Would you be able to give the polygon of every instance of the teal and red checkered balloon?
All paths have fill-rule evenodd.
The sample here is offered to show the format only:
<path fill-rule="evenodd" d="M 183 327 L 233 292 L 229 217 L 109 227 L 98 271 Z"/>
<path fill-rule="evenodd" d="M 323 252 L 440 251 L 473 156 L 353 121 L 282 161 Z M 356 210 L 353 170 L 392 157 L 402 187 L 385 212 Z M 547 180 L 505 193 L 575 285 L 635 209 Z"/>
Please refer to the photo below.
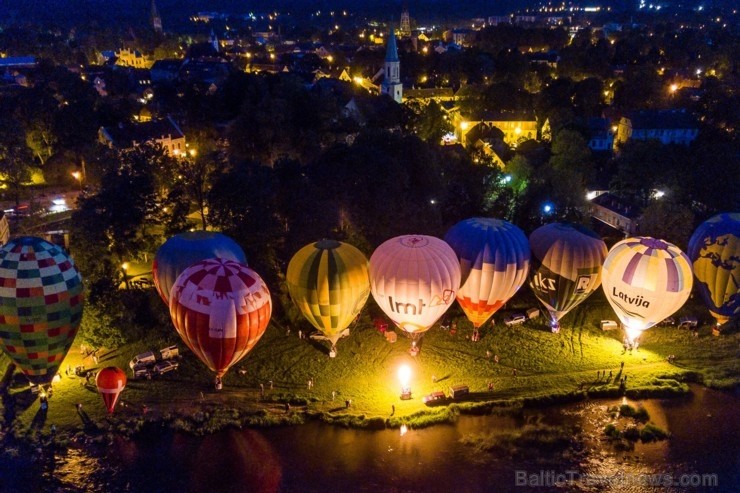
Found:
<path fill-rule="evenodd" d="M 71 346 L 82 318 L 84 300 L 82 279 L 72 260 L 61 247 L 35 237 L 20 237 L 10 241 L 0 248 L 0 347 L 33 383 L 49 383 L 56 373 Z"/>

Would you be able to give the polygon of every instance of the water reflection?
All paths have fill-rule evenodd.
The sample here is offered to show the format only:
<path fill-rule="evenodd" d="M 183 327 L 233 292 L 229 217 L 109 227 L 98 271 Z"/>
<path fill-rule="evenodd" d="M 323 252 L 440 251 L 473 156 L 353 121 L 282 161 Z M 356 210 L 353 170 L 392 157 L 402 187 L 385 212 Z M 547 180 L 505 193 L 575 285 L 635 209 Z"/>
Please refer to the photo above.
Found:
<path fill-rule="evenodd" d="M 619 478 L 627 475 L 665 473 L 675 475 L 716 473 L 720 483 L 716 491 L 740 491 L 740 445 L 737 428 L 738 397 L 694 387 L 692 398 L 627 402 L 633 405 L 642 404 L 649 413 L 652 422 L 673 434 L 669 441 L 645 444 L 637 442 L 633 450 L 617 451 L 605 439 L 603 428 L 614 419 L 606 409 L 622 403 L 620 399 L 591 401 L 563 407 L 529 411 L 513 416 L 462 417 L 457 424 L 418 430 L 355 431 L 313 422 L 304 426 L 259 430 L 232 430 L 204 437 L 158 432 L 133 441 L 116 440 L 103 460 L 71 454 L 54 472 L 66 484 L 89 484 L 91 488 L 68 491 L 144 492 L 318 491 L 426 491 L 524 491 L 516 485 L 516 470 L 531 473 L 568 471 L 600 478 Z M 577 429 L 579 454 L 518 458 L 500 451 L 480 450 L 463 443 L 463 437 L 500 430 L 522 430 L 526 426 L 567 426 Z M 653 492 L 655 487 L 601 482 L 543 486 L 536 491 L 602 491 Z M 687 491 L 685 487 L 661 488 L 661 491 Z"/>

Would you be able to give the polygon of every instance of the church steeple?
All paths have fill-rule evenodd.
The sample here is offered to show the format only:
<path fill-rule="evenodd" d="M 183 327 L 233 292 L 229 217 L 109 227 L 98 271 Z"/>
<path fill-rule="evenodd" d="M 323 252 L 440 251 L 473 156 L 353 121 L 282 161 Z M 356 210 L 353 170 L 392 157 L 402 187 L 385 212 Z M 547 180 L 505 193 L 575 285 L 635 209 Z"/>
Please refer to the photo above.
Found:
<path fill-rule="evenodd" d="M 162 22 L 158 10 L 156 6 L 155 0 L 152 0 L 151 5 L 151 21 L 153 29 L 157 33 L 162 33 L 163 31 Z"/>
<path fill-rule="evenodd" d="M 216 53 L 219 53 L 220 50 L 219 43 L 218 39 L 213 29 L 212 28 L 209 38 L 209 42 L 212 46 Z"/>
<path fill-rule="evenodd" d="M 404 1 L 403 9 L 401 13 L 399 29 L 401 36 L 407 36 L 411 34 L 410 18 L 409 13 L 408 7 Z"/>
<path fill-rule="evenodd" d="M 395 34 L 393 27 L 391 25 L 388 38 L 384 68 L 384 79 L 381 85 L 381 94 L 388 94 L 398 103 L 402 103 L 402 93 L 403 87 L 400 78 L 400 65 Z"/>

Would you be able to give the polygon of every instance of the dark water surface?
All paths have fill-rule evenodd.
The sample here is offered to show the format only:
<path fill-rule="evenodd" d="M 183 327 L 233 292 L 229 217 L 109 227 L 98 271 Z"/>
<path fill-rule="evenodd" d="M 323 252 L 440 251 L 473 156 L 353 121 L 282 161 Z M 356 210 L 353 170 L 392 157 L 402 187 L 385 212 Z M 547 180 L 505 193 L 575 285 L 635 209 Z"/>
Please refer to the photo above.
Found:
<path fill-rule="evenodd" d="M 457 424 L 401 433 L 397 430 L 357 431 L 312 422 L 302 426 L 257 430 L 231 430 L 204 437 L 167 432 L 132 441 L 116 440 L 104 458 L 93 458 L 74 451 L 58 462 L 54 473 L 55 485 L 45 491 L 136 492 L 378 492 L 601 491 L 628 492 L 669 491 L 740 491 L 740 437 L 738 431 L 739 397 L 694 386 L 690 398 L 641 401 L 654 423 L 672 433 L 668 441 L 636 445 L 633 451 L 617 451 L 603 439 L 603 427 L 610 421 L 606 408 L 626 402 L 618 399 L 592 401 L 541 410 L 527 410 L 520 416 L 460 417 Z M 461 442 L 461 438 L 494 430 L 516 430 L 529 423 L 578 426 L 584 449 L 577 457 L 516 460 L 500 452 L 480 451 Z M 645 481 L 658 481 L 661 487 L 645 485 Z M 528 488 L 516 484 L 527 478 Z M 707 480 L 718 486 L 706 487 Z M 670 478 L 653 474 L 671 474 Z"/>

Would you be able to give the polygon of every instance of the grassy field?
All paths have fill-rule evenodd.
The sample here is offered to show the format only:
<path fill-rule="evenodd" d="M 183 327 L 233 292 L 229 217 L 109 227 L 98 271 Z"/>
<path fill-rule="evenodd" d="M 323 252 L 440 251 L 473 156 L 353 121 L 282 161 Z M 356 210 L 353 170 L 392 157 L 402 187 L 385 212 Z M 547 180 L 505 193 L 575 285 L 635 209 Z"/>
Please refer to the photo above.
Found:
<path fill-rule="evenodd" d="M 30 392 L 24 377 L 17 372 L 9 374 L 7 357 L 0 359 L 0 366 L 5 377 L 2 398 L 4 428 L 20 436 L 47 434 L 51 425 L 71 432 L 121 429 L 159 418 L 193 431 L 193 421 L 211 430 L 219 424 L 273 424 L 301 422 L 308 415 L 341 425 L 374 427 L 430 424 L 451 420 L 459 412 L 490 412 L 492 405 L 527 405 L 582 398 L 586 393 L 595 396 L 620 393 L 618 378 L 628 376 L 626 392 L 633 397 L 687 393 L 686 380 L 700 381 L 719 388 L 737 388 L 739 333 L 713 337 L 708 326 L 701 329 L 698 338 L 677 327 L 654 327 L 643 334 L 639 350 L 624 353 L 621 331 L 601 332 L 597 321 L 615 316 L 602 297 L 595 296 L 564 319 L 560 334 L 551 334 L 542 318 L 511 329 L 501 324 L 485 326 L 480 341 L 471 342 L 472 327 L 457 310 L 450 313 L 459 326 L 456 335 L 435 326 L 424 335 L 418 357 L 409 355 L 410 340 L 399 334 L 398 342 L 391 344 L 374 328 L 369 312 L 351 329 L 351 335 L 338 343 L 338 357 L 328 358 L 328 343 L 298 338 L 296 326 L 286 336 L 286 326 L 273 322 L 255 349 L 226 375 L 222 392 L 213 390 L 211 372 L 186 349 L 170 326 L 144 339 L 112 351 L 101 350 L 98 366 L 91 357 L 83 358 L 76 343 L 62 366 L 62 380 L 55 384 L 48 413 L 40 413 L 38 398 Z M 158 349 L 177 342 L 182 352 L 179 370 L 151 380 L 129 380 L 114 417 L 107 417 L 101 400 L 94 387 L 83 378 L 65 375 L 66 368 L 82 364 L 93 370 L 112 365 L 128 370 L 128 361 L 137 353 Z M 466 403 L 430 408 L 421 402 L 423 396 L 437 390 L 446 392 L 455 384 L 468 384 L 471 392 Z M 412 400 L 401 400 L 397 370 L 402 363 L 412 367 Z M 284 410 L 285 401 L 294 404 L 289 414 Z M 526 307 L 526 300 L 519 306 L 508 306 L 508 310 Z M 666 362 L 667 355 L 676 355 L 673 364 Z M 260 382 L 265 386 L 265 397 L 260 397 Z M 83 413 L 77 413 L 76 404 L 81 402 Z M 345 409 L 345 401 L 351 399 L 351 408 Z M 310 378 L 314 383 L 312 390 L 306 385 Z M 698 314 L 702 308 L 689 305 Z"/>

